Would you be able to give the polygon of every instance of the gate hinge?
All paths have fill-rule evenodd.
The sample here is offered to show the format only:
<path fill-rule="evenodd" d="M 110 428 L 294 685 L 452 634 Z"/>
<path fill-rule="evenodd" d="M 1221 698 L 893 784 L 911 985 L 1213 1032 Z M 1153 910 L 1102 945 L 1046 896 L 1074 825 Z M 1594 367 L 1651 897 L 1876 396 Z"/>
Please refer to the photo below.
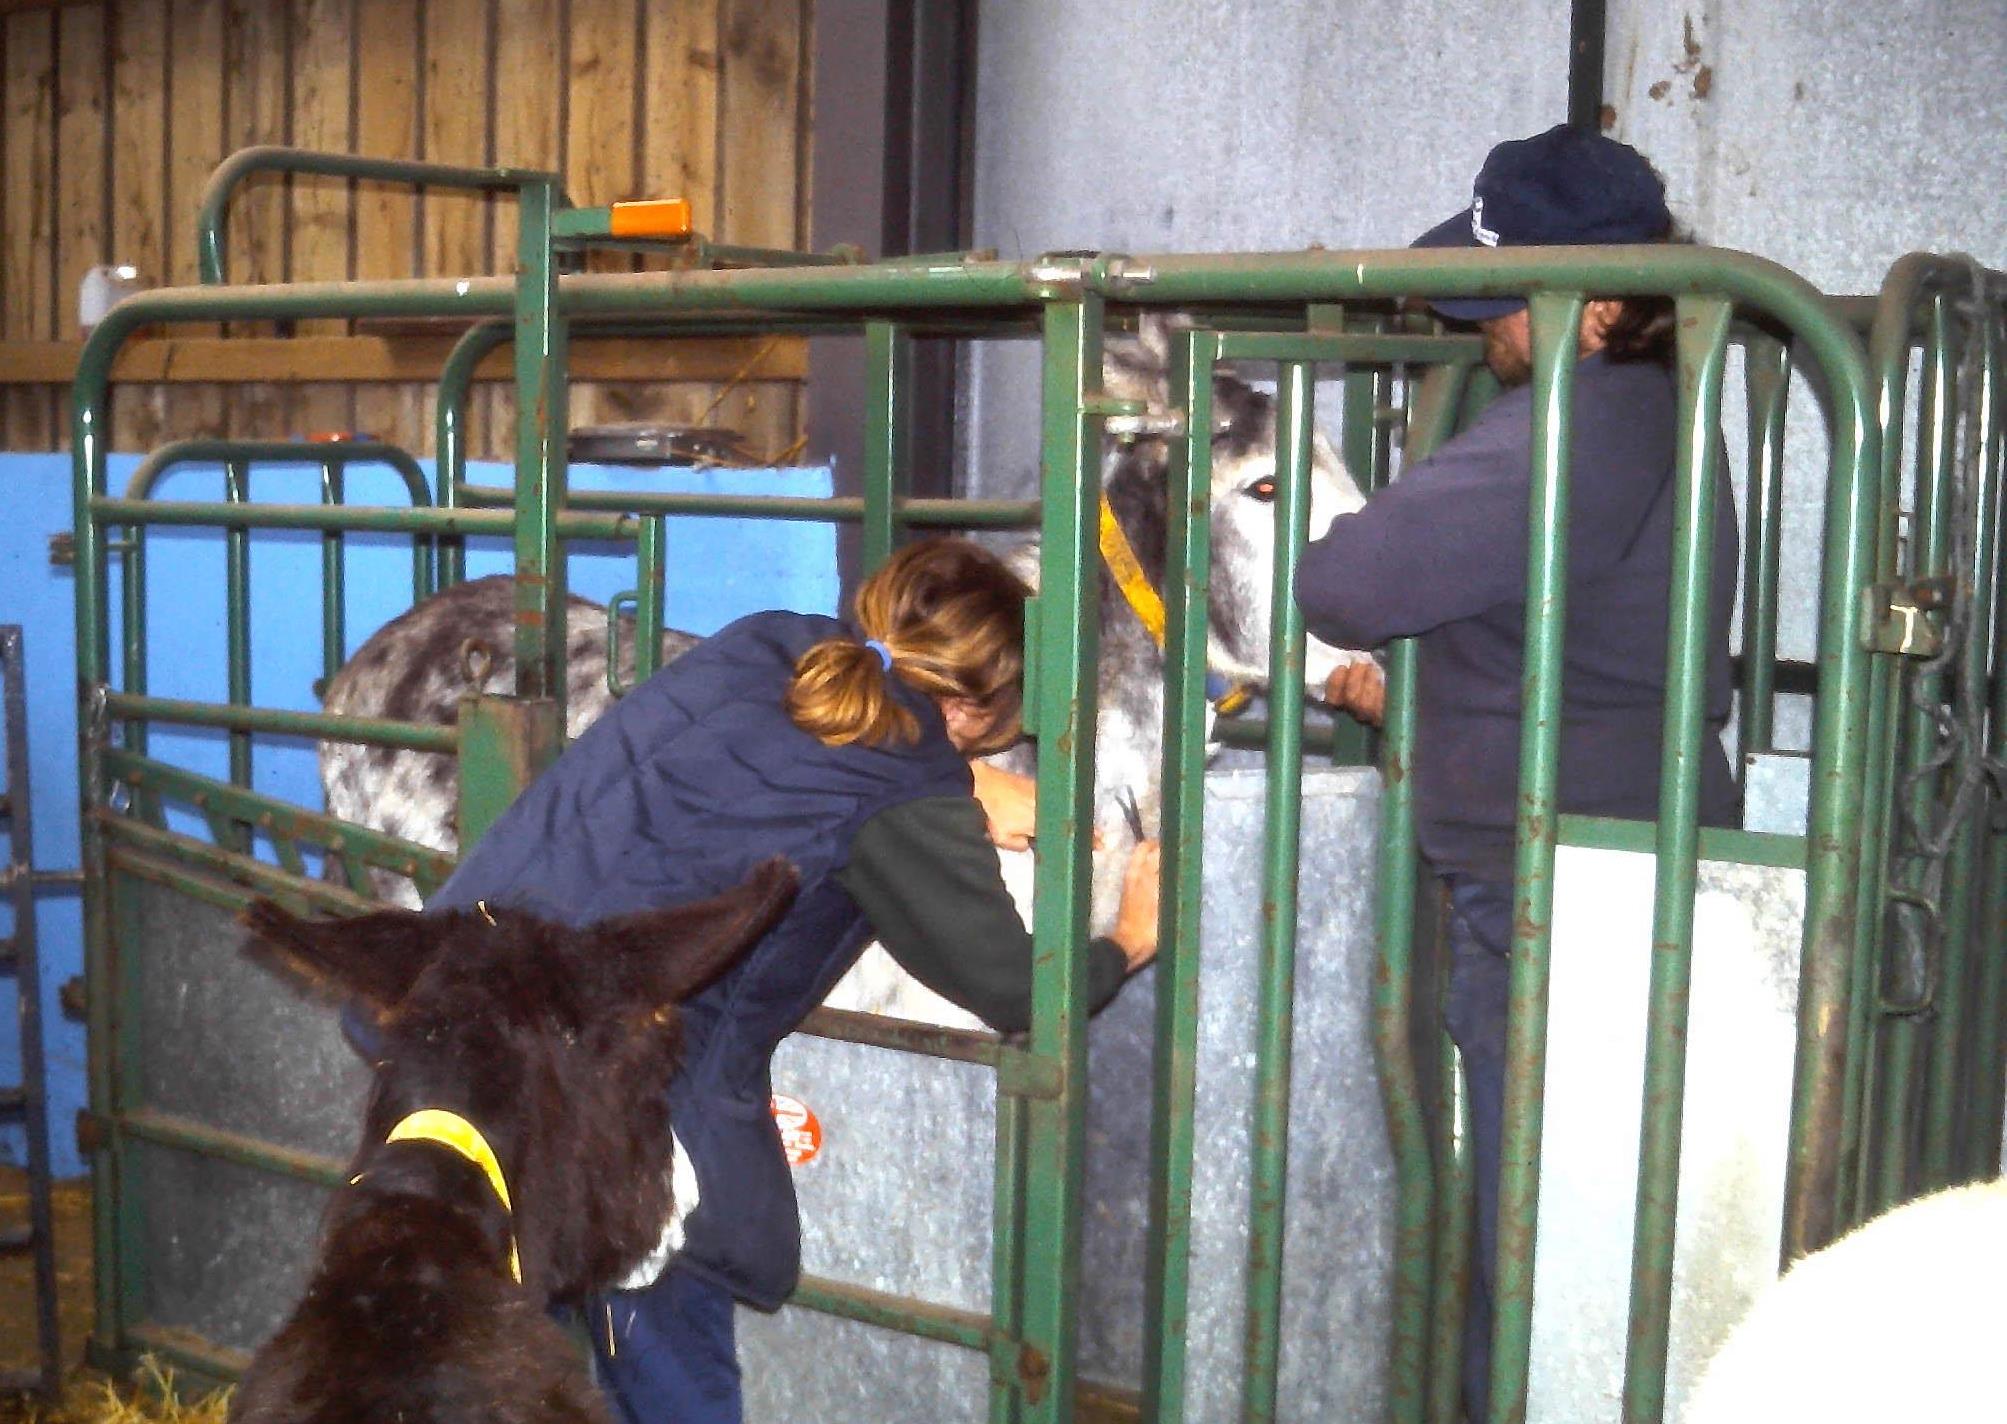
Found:
<path fill-rule="evenodd" d="M 72 566 L 76 561 L 75 535 L 68 530 L 50 535 L 48 539 L 48 559 L 51 566 L 57 567 Z"/>
<path fill-rule="evenodd" d="M 1064 1074 L 1057 1061 L 1007 1044 L 1000 1051 L 997 1066 L 998 1091 L 1018 1097 L 1048 1100 L 1057 1099 L 1061 1094 Z"/>
<path fill-rule="evenodd" d="M 1035 1406 L 1041 1402 L 1048 1386 L 1051 1370 L 1050 1356 L 1017 1337 L 999 1333 L 992 1336 L 989 1341 L 990 1373 L 993 1381 L 1004 1388 L 1022 1391 L 1026 1403 Z"/>
<path fill-rule="evenodd" d="M 107 1146 L 109 1138 L 102 1120 L 88 1108 L 79 1108 L 75 1118 L 75 1143 L 80 1156 L 87 1156 Z"/>
<path fill-rule="evenodd" d="M 1930 658 L 1942 649 L 1941 615 L 1949 606 L 1956 585 L 1951 577 L 1934 577 L 1907 583 L 1877 583 L 1863 590 L 1862 642 L 1867 651 Z M 1940 620 L 1932 620 L 1931 614 L 1940 614 Z"/>

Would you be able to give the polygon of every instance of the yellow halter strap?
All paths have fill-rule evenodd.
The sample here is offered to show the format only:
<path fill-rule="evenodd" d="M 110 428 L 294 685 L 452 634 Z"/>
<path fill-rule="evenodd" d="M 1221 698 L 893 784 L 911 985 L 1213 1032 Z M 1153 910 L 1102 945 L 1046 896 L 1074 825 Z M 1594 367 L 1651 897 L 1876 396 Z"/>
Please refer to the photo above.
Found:
<path fill-rule="evenodd" d="M 506 1212 L 513 1218 L 512 1202 L 500 1164 L 490 1144 L 470 1120 L 448 1110 L 429 1108 L 415 1111 L 398 1122 L 385 1137 L 386 1144 L 404 1141 L 428 1141 L 448 1147 L 481 1170 Z M 523 1280 L 515 1234 L 511 1226 L 509 1266 L 513 1278 L 519 1286 Z"/>
<path fill-rule="evenodd" d="M 1127 603 L 1161 650 L 1165 643 L 1167 620 L 1163 598 L 1150 583 L 1105 494 L 1100 501 L 1099 530 L 1099 549 L 1105 565 Z M 1216 710 L 1223 715 L 1233 715 L 1248 704 L 1252 692 L 1246 683 L 1235 683 L 1213 699 Z"/>

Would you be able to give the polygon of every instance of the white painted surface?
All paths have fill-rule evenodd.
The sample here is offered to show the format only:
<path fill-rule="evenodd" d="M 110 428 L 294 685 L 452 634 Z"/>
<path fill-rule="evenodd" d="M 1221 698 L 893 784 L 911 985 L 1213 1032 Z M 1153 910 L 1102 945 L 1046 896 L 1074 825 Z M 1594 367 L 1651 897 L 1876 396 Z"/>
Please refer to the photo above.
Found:
<path fill-rule="evenodd" d="M 1616 1415 L 1621 1397 L 1642 1101 L 1654 857 L 1644 854 L 1563 846 L 1558 855 L 1529 1420 L 1555 1423 Z M 1696 1373 L 1777 1268 L 1791 1085 L 1798 946 L 1803 914 L 1803 871 L 1703 862 L 1696 906 L 1683 1144 L 1679 1189 L 1667 1418 L 1673 1418 Z"/>

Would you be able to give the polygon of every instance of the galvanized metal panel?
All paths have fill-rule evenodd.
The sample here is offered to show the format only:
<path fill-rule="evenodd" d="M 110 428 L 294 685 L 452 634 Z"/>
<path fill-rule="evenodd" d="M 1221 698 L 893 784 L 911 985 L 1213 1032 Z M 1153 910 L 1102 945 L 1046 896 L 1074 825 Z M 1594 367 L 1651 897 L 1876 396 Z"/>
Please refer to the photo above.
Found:
<path fill-rule="evenodd" d="M 1744 830 L 1804 835 L 1810 793 L 1811 761 L 1808 755 L 1797 753 L 1764 753 L 1747 755 L 1744 762 Z"/>
<path fill-rule="evenodd" d="M 1323 770 L 1306 774 L 1280 1397 L 1285 1418 L 1372 1418 L 1383 1401 L 1394 1185 L 1369 1030 L 1373 952 L 1371 866 L 1377 834 L 1378 773 Z M 807 1100 L 826 1130 L 823 1156 L 797 1169 L 808 1271 L 977 1310 L 988 1309 L 994 1108 L 987 1072 L 837 1043 L 791 1038 L 776 1057 L 775 1088 Z M 1229 1419 L 1237 1408 L 1243 1333 L 1264 775 L 1255 770 L 1216 773 L 1207 779 L 1205 905 L 1188 1387 L 1192 1419 Z M 1133 1388 L 1141 1375 L 1154 972 L 1137 977 L 1091 1026 L 1079 1359 L 1083 1378 Z M 884 1331 L 791 1308 L 774 1318 L 739 1312 L 749 1420 L 982 1419 L 986 1364 L 959 1347 L 908 1342 Z M 816 1377 L 804 1377 L 803 1360 L 821 1361 Z"/>
<path fill-rule="evenodd" d="M 137 1200 L 139 1260 L 126 1266 L 141 1271 L 140 1318 L 230 1349 L 254 1351 L 300 1300 L 314 1255 L 326 1188 L 150 1142 L 129 1147 Z"/>
<path fill-rule="evenodd" d="M 139 940 L 123 947 L 135 976 L 139 1009 L 135 1040 L 139 1056 L 135 1106 L 177 1114 L 202 1124 L 346 1161 L 354 1147 L 370 1073 L 339 1033 L 335 1016 L 325 1004 L 311 1002 L 243 953 L 244 933 L 228 912 L 153 883 L 120 877 L 121 892 L 133 895 Z"/>

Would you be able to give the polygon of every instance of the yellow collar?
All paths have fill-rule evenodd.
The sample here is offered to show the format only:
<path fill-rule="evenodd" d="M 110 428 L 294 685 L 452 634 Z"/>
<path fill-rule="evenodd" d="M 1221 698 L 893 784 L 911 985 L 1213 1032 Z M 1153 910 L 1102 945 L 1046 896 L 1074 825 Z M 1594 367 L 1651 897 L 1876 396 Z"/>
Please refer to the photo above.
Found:
<path fill-rule="evenodd" d="M 1150 583 L 1105 494 L 1100 500 L 1099 549 L 1110 574 L 1132 610 L 1161 650 L 1164 646 L 1167 622 L 1165 606 L 1159 593 Z M 1248 684 L 1240 683 L 1224 690 L 1213 699 L 1218 712 L 1229 716 L 1244 707 L 1252 697 Z"/>
<path fill-rule="evenodd" d="M 431 1141 L 450 1148 L 480 1169 L 506 1211 L 513 1217 L 512 1202 L 499 1161 L 487 1140 L 469 1120 L 449 1110 L 429 1108 L 413 1112 L 397 1123 L 385 1137 L 386 1144 L 402 1141 Z M 523 1279 L 515 1236 L 511 1228 L 509 1267 L 514 1280 L 520 1285 Z"/>

